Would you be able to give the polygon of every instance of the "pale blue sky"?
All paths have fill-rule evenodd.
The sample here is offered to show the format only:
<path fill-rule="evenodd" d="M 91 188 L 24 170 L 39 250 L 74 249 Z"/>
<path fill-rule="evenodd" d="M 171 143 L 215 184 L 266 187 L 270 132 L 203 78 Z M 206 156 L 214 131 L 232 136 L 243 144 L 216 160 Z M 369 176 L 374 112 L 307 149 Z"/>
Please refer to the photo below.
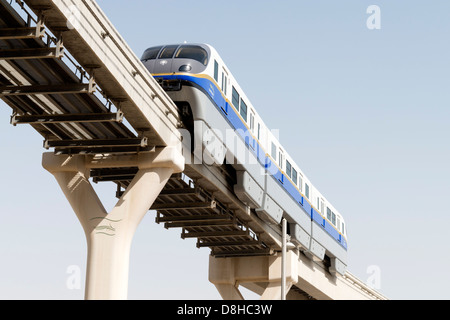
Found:
<path fill-rule="evenodd" d="M 267 125 L 279 130 L 282 144 L 316 186 L 334 205 L 346 219 L 349 237 L 349 270 L 363 281 L 368 280 L 367 268 L 375 264 L 381 271 L 381 292 L 391 299 L 448 299 L 450 252 L 447 238 L 450 214 L 447 204 L 450 192 L 450 125 L 450 44 L 448 38 L 450 31 L 450 2 L 442 0 L 426 1 L 365 1 L 357 0 L 335 1 L 204 1 L 138 1 L 100 0 L 99 4 L 137 55 L 150 46 L 184 41 L 209 43 L 216 48 Z M 82 229 L 52 176 L 41 168 L 42 138 L 28 126 L 13 127 L 9 125 L 10 109 L 0 101 L 0 128 L 3 137 L 2 180 L 0 187 L 0 255 L 0 298 L 30 299 L 82 299 L 84 290 L 68 290 L 65 283 L 67 266 L 80 265 L 84 277 L 86 246 Z M 133 299 L 220 299 L 214 287 L 208 281 L 208 249 L 196 249 L 194 240 L 181 240 L 179 230 L 167 230 L 154 223 L 154 214 L 148 214 L 134 239 L 131 259 L 129 297 Z M 366 8 L 373 4 L 381 7 L 381 30 L 368 30 Z M 108 206 L 112 205 L 114 186 L 102 186 L 109 195 Z"/>

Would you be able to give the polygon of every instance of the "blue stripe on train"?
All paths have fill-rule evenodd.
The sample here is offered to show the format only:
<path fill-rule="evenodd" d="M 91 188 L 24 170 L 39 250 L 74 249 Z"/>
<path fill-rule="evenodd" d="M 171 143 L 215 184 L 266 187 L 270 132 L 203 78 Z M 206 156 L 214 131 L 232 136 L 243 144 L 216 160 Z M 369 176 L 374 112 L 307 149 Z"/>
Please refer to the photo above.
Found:
<path fill-rule="evenodd" d="M 296 200 L 306 213 L 311 215 L 311 220 L 323 227 L 328 234 L 347 250 L 347 242 L 331 224 L 321 216 L 299 192 L 296 188 L 282 172 L 278 168 L 265 153 L 258 141 L 249 134 L 246 126 L 242 121 L 240 117 L 223 97 L 222 93 L 212 81 L 206 78 L 192 76 L 190 75 L 161 75 L 154 78 L 161 78 L 164 80 L 177 80 L 188 81 L 196 84 L 208 93 L 218 108 L 244 140 L 249 147 L 249 150 L 255 154 L 258 160 L 265 168 L 271 172 L 275 179 L 277 179 L 283 188 Z"/>

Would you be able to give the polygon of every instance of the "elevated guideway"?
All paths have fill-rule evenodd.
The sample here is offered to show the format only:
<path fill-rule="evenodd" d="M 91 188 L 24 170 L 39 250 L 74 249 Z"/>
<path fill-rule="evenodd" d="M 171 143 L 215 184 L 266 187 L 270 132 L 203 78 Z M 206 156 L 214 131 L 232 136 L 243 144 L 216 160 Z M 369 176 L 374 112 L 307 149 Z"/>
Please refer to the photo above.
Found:
<path fill-rule="evenodd" d="M 127 289 L 129 250 L 135 229 L 149 209 L 158 211 L 156 221 L 168 228 L 180 228 L 182 238 L 197 238 L 197 248 L 211 248 L 210 271 L 209 278 L 225 299 L 241 297 L 238 289 L 241 284 L 268 299 L 280 298 L 282 234 L 281 227 L 264 222 L 235 196 L 234 187 L 237 183 L 236 172 L 229 166 L 208 166 L 194 163 L 192 154 L 183 150 L 182 141 L 184 130 L 177 107 L 156 82 L 93 0 L 37 0 L 15 1 L 14 6 L 5 0 L 0 0 L 0 96 L 13 110 L 11 121 L 13 125 L 30 124 L 44 139 L 44 147 L 53 151 L 43 155 L 43 166 L 54 175 L 78 217 L 86 233 L 88 244 L 88 266 L 86 284 L 86 299 L 126 299 Z M 385 299 L 381 295 L 367 288 L 350 274 L 341 278 L 333 277 L 324 263 L 309 261 L 296 247 L 288 251 L 287 284 L 290 298 L 312 297 L 318 299 Z M 110 213 L 106 212 L 92 188 L 90 178 L 95 182 L 111 182 L 117 185 L 118 204 Z"/>
<path fill-rule="evenodd" d="M 106 113 L 106 108 L 97 107 L 98 103 L 92 94 L 99 88 L 102 95 L 122 113 L 140 138 L 145 139 L 148 146 L 168 146 L 177 145 L 181 139 L 178 129 L 179 119 L 176 107 L 154 80 L 140 61 L 123 40 L 93 1 L 66 1 L 34 0 L 25 2 L 34 13 L 34 19 L 29 15 L 26 21 L 22 21 L 6 2 L 2 0 L 2 42 L 1 65 L 3 70 L 2 97 L 19 114 L 29 116 L 25 118 L 16 117 L 16 123 L 26 122 L 39 123 L 37 130 L 50 141 L 57 140 L 79 140 L 99 138 L 122 138 L 123 134 L 92 134 L 84 123 L 97 120 L 95 114 Z M 59 118 L 44 118 L 49 115 L 75 115 L 63 119 L 78 129 L 68 134 L 68 125 L 61 126 L 57 124 Z M 65 59 L 69 51 L 71 57 L 76 57 L 69 69 Z M 82 107 L 81 98 L 91 105 L 91 109 Z M 111 115 L 107 120 L 121 120 L 120 115 Z M 109 143 L 99 143 L 98 147 L 114 147 Z M 55 128 L 55 132 L 43 129 L 45 125 Z M 80 76 L 73 74 L 74 67 Z M 131 135 L 128 131 L 125 136 L 129 138 Z M 93 153 L 98 150 L 87 150 Z M 121 146 L 127 143 L 117 143 Z"/>

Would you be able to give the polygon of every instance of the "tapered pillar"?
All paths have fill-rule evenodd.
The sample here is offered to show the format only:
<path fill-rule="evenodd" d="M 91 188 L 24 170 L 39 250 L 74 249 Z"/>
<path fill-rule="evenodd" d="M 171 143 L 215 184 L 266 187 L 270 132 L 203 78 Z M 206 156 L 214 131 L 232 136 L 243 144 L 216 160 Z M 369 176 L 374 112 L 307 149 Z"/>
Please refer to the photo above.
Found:
<path fill-rule="evenodd" d="M 238 285 L 229 283 L 230 284 L 215 284 L 215 286 L 221 296 L 223 300 L 227 301 L 234 300 L 244 300 L 244 299 L 238 287 Z"/>
<path fill-rule="evenodd" d="M 140 222 L 151 206 L 173 173 L 184 171 L 184 157 L 174 148 L 161 148 L 153 152 L 130 156 L 115 156 L 100 158 L 81 156 L 57 156 L 52 153 L 46 153 L 43 157 L 43 167 L 54 175 L 82 225 L 86 236 L 88 251 L 85 298 L 89 300 L 98 299 L 127 299 L 129 263 L 130 250 L 133 237 Z M 110 213 L 106 211 L 89 181 L 89 173 L 91 168 L 135 167 L 140 169 L 130 185 Z"/>

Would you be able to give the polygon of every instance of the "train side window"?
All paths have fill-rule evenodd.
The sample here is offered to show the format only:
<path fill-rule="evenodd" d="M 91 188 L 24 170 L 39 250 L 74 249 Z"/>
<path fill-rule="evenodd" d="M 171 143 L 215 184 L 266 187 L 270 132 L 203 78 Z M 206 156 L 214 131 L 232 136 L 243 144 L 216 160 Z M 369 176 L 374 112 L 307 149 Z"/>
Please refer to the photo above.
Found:
<path fill-rule="evenodd" d="M 309 200 L 309 185 L 307 184 L 305 184 L 305 195 Z"/>
<path fill-rule="evenodd" d="M 332 212 L 332 221 L 333 225 L 337 226 L 336 225 L 336 216 L 334 212 Z"/>
<path fill-rule="evenodd" d="M 303 193 L 303 179 L 300 173 L 298 184 L 300 191 L 301 192 Z"/>
<path fill-rule="evenodd" d="M 324 201 L 322 198 L 320 204 L 321 205 L 320 210 L 323 216 L 324 212 Z"/>
<path fill-rule="evenodd" d="M 276 161 L 277 157 L 277 149 L 275 144 L 273 143 L 272 142 L 271 149 L 271 155 L 274 161 Z"/>
<path fill-rule="evenodd" d="M 297 185 L 297 172 L 293 167 L 292 169 L 292 180 L 295 185 Z"/>
<path fill-rule="evenodd" d="M 240 113 L 245 122 L 247 122 L 247 115 L 248 109 L 246 104 L 241 98 Z"/>
<path fill-rule="evenodd" d="M 343 221 L 342 224 L 342 234 L 345 235 L 345 226 Z"/>
<path fill-rule="evenodd" d="M 286 162 L 286 173 L 289 178 L 292 178 L 292 167 L 289 161 L 287 159 Z"/>
<path fill-rule="evenodd" d="M 253 134 L 254 132 L 254 121 L 255 117 L 253 109 L 250 113 L 250 130 Z"/>
<path fill-rule="evenodd" d="M 330 208 L 327 207 L 327 219 L 330 221 L 332 221 L 332 217 L 330 216 L 332 216 Z"/>
<path fill-rule="evenodd" d="M 260 123 L 258 123 L 257 138 L 259 141 L 260 139 L 261 127 Z"/>
<path fill-rule="evenodd" d="M 219 75 L 219 65 L 217 61 L 215 59 L 214 64 L 214 78 L 217 83 L 218 83 Z"/>
<path fill-rule="evenodd" d="M 340 231 L 341 225 L 339 217 L 337 219 L 337 227 L 338 231 Z"/>
<path fill-rule="evenodd" d="M 240 96 L 238 92 L 237 91 L 233 85 L 232 90 L 232 103 L 239 112 L 239 106 Z"/>

